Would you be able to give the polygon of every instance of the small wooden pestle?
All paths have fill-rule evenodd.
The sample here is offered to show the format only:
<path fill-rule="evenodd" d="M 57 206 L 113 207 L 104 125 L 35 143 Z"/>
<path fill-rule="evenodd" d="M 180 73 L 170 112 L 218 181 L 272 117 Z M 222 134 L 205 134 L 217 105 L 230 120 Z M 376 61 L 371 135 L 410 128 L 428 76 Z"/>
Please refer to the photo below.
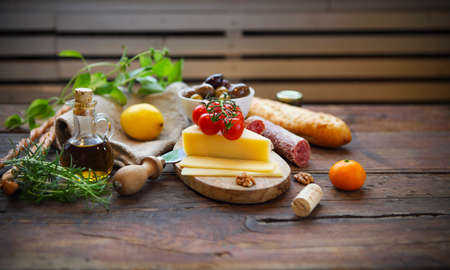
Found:
<path fill-rule="evenodd" d="M 119 194 L 124 195 L 130 195 L 134 194 L 139 191 L 143 187 L 146 182 L 148 178 L 155 179 L 159 177 L 166 163 L 165 160 L 160 157 L 149 156 L 143 159 L 141 165 L 131 165 L 125 166 L 118 170 L 113 177 L 112 182 L 115 189 Z"/>

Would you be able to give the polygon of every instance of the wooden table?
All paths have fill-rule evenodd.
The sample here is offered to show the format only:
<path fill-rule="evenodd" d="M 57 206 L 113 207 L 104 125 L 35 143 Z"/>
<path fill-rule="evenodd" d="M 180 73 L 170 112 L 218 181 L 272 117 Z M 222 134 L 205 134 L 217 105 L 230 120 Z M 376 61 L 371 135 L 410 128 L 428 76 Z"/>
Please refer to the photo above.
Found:
<path fill-rule="evenodd" d="M 289 203 L 303 187 L 292 180 L 290 190 L 275 200 L 259 205 L 233 205 L 210 200 L 185 187 L 169 167 L 158 180 L 149 182 L 143 191 L 132 197 L 114 197 L 109 213 L 101 208 L 87 209 L 82 202 L 73 204 L 47 203 L 36 205 L 0 196 L 0 269 L 46 268 L 51 269 L 68 268 L 111 269 L 134 268 L 181 269 L 236 268 L 242 269 L 347 268 L 449 268 L 450 261 L 450 105 L 317 105 L 305 107 L 332 113 L 343 118 L 353 130 L 353 142 L 336 150 L 313 147 L 309 168 L 304 170 L 312 173 L 316 181 L 324 189 L 324 196 L 319 206 L 309 218 L 295 217 Z M 355 159 L 364 166 L 368 174 L 365 186 L 361 190 L 353 192 L 337 191 L 330 183 L 327 172 L 332 163 L 342 159 Z M 0 154 L 4 155 L 9 147 L 8 140 L 16 141 L 27 134 L 2 132 L 1 137 Z M 25 108 L 15 105 L 0 105 L 1 118 L 13 111 Z M 293 166 L 293 173 L 300 170 Z"/>

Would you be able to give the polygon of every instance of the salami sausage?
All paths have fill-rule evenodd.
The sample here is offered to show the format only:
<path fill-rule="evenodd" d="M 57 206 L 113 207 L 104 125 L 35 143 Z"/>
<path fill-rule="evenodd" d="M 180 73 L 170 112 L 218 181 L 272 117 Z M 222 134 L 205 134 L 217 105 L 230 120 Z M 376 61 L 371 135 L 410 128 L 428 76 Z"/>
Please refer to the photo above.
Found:
<path fill-rule="evenodd" d="M 245 122 L 246 128 L 267 138 L 271 140 L 271 141 L 274 146 L 274 151 L 296 164 L 297 166 L 302 167 L 306 166 L 309 160 L 310 156 L 310 146 L 307 140 L 301 137 L 296 135 L 280 126 L 276 125 L 269 121 L 257 116 L 250 116 Z"/>

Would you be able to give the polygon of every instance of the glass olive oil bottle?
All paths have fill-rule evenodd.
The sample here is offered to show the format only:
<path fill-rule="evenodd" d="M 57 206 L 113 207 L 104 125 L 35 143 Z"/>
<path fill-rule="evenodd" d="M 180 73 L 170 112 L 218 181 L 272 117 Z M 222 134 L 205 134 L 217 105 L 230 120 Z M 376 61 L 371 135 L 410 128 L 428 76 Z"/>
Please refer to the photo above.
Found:
<path fill-rule="evenodd" d="M 71 165 L 75 167 L 86 168 L 83 172 L 83 176 L 92 180 L 105 178 L 110 174 L 113 167 L 114 161 L 113 153 L 111 145 L 109 141 L 112 135 L 112 124 L 107 115 L 99 113 L 95 115 L 95 109 L 96 101 L 93 101 L 93 93 L 91 89 L 85 88 L 77 88 L 75 91 L 75 99 L 73 103 L 73 113 L 74 129 L 73 136 L 67 140 L 60 158 L 61 165 L 66 167 Z M 107 128 L 106 132 L 102 135 L 97 134 L 97 123 L 105 120 Z"/>

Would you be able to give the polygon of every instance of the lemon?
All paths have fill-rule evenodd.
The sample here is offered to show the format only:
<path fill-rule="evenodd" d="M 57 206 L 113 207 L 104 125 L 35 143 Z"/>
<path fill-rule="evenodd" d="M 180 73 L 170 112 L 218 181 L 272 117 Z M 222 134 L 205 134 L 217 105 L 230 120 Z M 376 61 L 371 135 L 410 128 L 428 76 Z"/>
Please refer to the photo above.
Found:
<path fill-rule="evenodd" d="M 159 136 L 163 129 L 164 124 L 164 120 L 162 115 L 160 111 L 154 106 L 146 103 L 136 104 L 129 107 L 122 112 L 120 119 L 120 121 L 122 128 L 127 135 L 135 139 L 140 140 L 150 140 L 154 139 Z"/>

